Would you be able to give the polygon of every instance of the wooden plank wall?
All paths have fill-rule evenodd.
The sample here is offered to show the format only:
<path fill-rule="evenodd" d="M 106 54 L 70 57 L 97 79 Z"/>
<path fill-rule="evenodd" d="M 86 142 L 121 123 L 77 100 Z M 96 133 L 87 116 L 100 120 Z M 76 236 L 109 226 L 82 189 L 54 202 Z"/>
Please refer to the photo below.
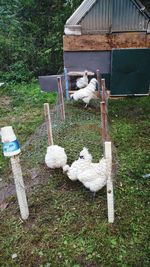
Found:
<path fill-rule="evenodd" d="M 64 51 L 102 51 L 111 50 L 114 48 L 150 48 L 150 34 L 133 32 L 129 32 L 131 33 L 125 33 L 105 34 L 93 35 L 89 35 L 73 36 L 75 35 L 67 36 L 68 35 L 63 36 L 63 40 L 64 46 L 63 44 Z"/>

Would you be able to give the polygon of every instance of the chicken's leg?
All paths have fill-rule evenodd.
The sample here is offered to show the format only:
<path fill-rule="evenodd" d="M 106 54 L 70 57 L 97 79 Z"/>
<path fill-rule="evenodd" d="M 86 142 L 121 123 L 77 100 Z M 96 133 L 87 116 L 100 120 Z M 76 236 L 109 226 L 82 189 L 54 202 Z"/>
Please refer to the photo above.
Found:
<path fill-rule="evenodd" d="M 96 192 L 92 192 L 91 198 L 93 202 L 95 200 Z"/>

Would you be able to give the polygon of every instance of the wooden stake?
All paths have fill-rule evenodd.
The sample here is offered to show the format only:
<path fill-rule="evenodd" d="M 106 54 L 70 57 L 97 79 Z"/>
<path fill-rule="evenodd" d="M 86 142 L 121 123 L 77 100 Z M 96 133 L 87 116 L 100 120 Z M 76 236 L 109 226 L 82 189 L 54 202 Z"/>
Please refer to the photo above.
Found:
<path fill-rule="evenodd" d="M 48 103 L 44 103 L 44 110 L 45 120 L 47 127 L 48 139 L 48 143 L 49 147 L 51 145 L 53 145 L 53 141 L 52 130 L 51 120 L 50 113 L 49 105 Z"/>
<path fill-rule="evenodd" d="M 27 201 L 25 190 L 24 182 L 23 180 L 22 171 L 21 169 L 19 155 L 15 155 L 17 156 L 13 156 L 10 158 L 12 169 L 13 174 L 15 183 L 16 190 L 17 196 L 18 201 L 21 215 L 21 217 L 24 221 L 25 220 L 28 218 L 29 214 L 28 206 Z"/>
<path fill-rule="evenodd" d="M 105 101 L 106 103 L 106 92 L 105 79 L 101 79 L 102 93 L 102 101 Z"/>
<path fill-rule="evenodd" d="M 107 124 L 107 119 L 106 106 L 106 102 L 104 101 L 102 102 L 100 102 L 101 116 L 102 133 L 102 139 L 103 143 L 106 141 L 108 141 L 108 137 Z"/>
<path fill-rule="evenodd" d="M 112 153 L 111 142 L 105 142 L 105 158 L 108 159 L 108 175 L 106 187 L 107 187 L 107 199 L 108 215 L 108 221 L 109 223 L 113 223 L 114 221 L 114 198 L 113 189 L 112 172 Z"/>
<path fill-rule="evenodd" d="M 98 88 L 99 96 L 101 100 L 101 76 L 100 71 L 98 68 L 96 72 L 97 74 Z"/>
<path fill-rule="evenodd" d="M 58 84 L 58 90 L 59 102 L 61 114 L 61 118 L 63 122 L 65 119 L 65 113 L 64 102 L 63 93 L 61 79 L 60 77 L 57 78 Z"/>

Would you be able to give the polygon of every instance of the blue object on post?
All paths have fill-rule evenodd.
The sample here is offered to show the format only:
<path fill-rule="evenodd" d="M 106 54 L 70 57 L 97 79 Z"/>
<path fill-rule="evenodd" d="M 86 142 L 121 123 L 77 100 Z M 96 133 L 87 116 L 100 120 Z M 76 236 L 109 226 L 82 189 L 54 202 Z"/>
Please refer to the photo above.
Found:
<path fill-rule="evenodd" d="M 69 85 L 68 76 L 67 69 L 65 66 L 64 69 L 65 80 L 66 92 L 66 99 L 69 100 Z"/>
<path fill-rule="evenodd" d="M 1 128 L 1 136 L 3 148 L 3 152 L 4 156 L 9 157 L 11 157 L 17 155 L 21 152 L 20 147 L 18 140 L 17 140 L 14 132 L 12 126 L 6 126 Z"/>

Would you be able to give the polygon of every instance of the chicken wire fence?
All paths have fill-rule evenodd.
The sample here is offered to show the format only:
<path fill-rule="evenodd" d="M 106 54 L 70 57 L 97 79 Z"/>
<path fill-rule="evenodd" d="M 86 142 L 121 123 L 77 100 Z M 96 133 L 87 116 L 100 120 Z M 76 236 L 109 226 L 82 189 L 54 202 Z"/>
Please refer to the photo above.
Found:
<path fill-rule="evenodd" d="M 50 115 L 49 113 L 49 108 L 46 113 L 45 105 L 49 106 L 45 102 L 43 110 L 43 123 L 37 127 L 34 133 L 29 138 L 22 147 L 21 164 L 26 185 L 28 169 L 31 173 L 33 179 L 37 177 L 37 170 L 40 164 L 41 174 L 40 179 L 45 176 L 45 156 L 48 144 L 49 128 L 52 132 L 54 143 L 63 147 L 65 150 L 68 157 L 68 164 L 70 164 L 78 157 L 81 150 L 86 146 L 94 157 L 93 161 L 98 162 L 104 151 L 104 147 L 106 147 L 105 154 L 105 159 L 109 159 L 108 172 L 108 177 L 106 182 L 107 192 L 108 214 L 108 220 L 111 224 L 114 220 L 113 186 L 111 174 L 112 157 L 111 150 L 111 142 L 104 142 L 106 137 L 104 134 L 108 129 L 108 122 L 107 117 L 108 110 L 107 106 L 108 102 L 102 93 L 102 101 L 100 105 L 100 99 L 94 100 L 91 106 L 85 109 L 82 102 L 73 102 L 67 99 L 64 102 L 64 88 L 61 82 L 60 76 L 58 79 L 58 92 L 55 104 L 50 107 Z M 27 219 L 29 215 L 23 181 L 21 168 L 19 164 L 19 155 L 18 158 L 14 157 L 11 158 L 12 170 L 14 169 L 14 178 L 16 186 L 18 200 L 22 219 Z M 33 185 L 41 184 L 41 180 L 39 183 L 31 183 L 27 185 L 28 190 Z M 22 192 L 24 192 L 24 200 L 22 197 Z M 48 128 L 48 121 L 51 127 Z M 101 106 L 101 117 L 100 114 L 100 108 Z M 102 136 L 102 141 L 100 136 Z"/>
<path fill-rule="evenodd" d="M 88 127 L 93 127 L 93 133 L 94 131 L 94 127 L 100 130 L 101 125 L 100 120 L 100 115 L 99 117 L 90 110 L 89 111 L 89 115 L 86 109 L 85 111 L 81 102 L 79 105 L 74 103 L 70 101 L 64 101 L 65 107 L 65 119 L 63 122 L 60 109 L 62 104 L 59 103 L 58 96 L 55 104 L 53 107 L 50 107 L 50 112 L 52 131 L 53 136 L 54 144 L 59 144 L 64 143 L 64 138 L 69 141 L 71 137 L 70 136 L 71 131 L 75 131 L 83 126 L 83 130 L 85 131 L 84 127 L 88 129 Z M 47 145 L 48 147 L 48 142 L 47 123 L 44 118 L 44 107 L 43 109 L 43 123 L 37 127 L 35 131 L 29 138 L 25 143 L 22 148 L 23 153 L 22 154 L 22 159 L 30 160 L 31 159 L 34 164 L 36 163 L 43 162 L 46 151 Z M 87 145 L 84 141 L 82 132 L 78 131 L 76 133 L 77 137 L 76 139 L 74 135 L 74 141 L 79 143 L 76 145 L 79 146 L 80 142 L 84 145 Z M 91 142 L 90 137 L 88 141 L 87 139 L 87 144 Z M 100 131 L 99 136 L 100 138 Z M 101 144 L 101 139 L 100 142 Z"/>
<path fill-rule="evenodd" d="M 103 143 L 101 138 L 103 130 L 102 128 L 104 127 L 101 122 L 102 118 L 100 112 L 100 99 L 92 100 L 89 107 L 84 108 L 84 103 L 81 101 L 76 102 L 66 98 L 66 89 L 65 80 L 60 84 L 58 80 L 58 91 L 55 103 L 53 106 L 50 106 L 50 114 L 52 130 L 53 137 L 54 143 L 58 145 L 63 146 L 67 153 L 70 163 L 75 159 L 84 146 L 89 147 L 90 152 L 94 154 L 94 159 L 97 160 L 103 155 Z M 29 138 L 25 143 L 22 148 L 22 154 L 21 161 L 24 162 L 24 168 L 27 169 L 31 168 L 31 165 L 35 167 L 42 163 L 44 164 L 44 160 L 48 143 L 47 123 L 44 117 L 44 107 L 43 110 L 43 122 L 35 131 Z M 109 133 L 110 126 L 108 122 L 106 126 Z M 62 107 L 64 104 L 64 114 L 62 114 Z M 115 148 L 113 146 L 113 152 L 115 152 Z M 60 97 L 63 96 L 63 99 Z M 107 105 L 108 107 L 108 100 Z M 108 108 L 107 111 L 108 114 Z"/>

